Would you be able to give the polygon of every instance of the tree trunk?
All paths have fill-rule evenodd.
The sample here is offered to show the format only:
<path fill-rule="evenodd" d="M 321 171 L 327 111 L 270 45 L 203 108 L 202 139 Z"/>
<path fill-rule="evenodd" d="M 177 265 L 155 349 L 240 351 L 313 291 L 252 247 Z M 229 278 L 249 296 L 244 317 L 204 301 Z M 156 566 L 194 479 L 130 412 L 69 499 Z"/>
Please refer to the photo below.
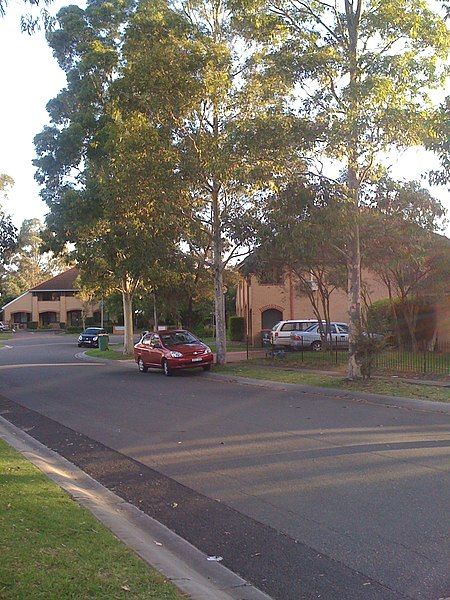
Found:
<path fill-rule="evenodd" d="M 361 378 L 361 368 L 356 358 L 357 346 L 357 340 L 361 332 L 361 265 L 359 219 L 359 196 L 361 181 L 359 177 L 359 129 L 358 116 L 360 111 L 358 94 L 359 78 L 358 55 L 358 36 L 360 20 L 362 9 L 362 0 L 353 1 L 345 0 L 345 10 L 348 33 L 349 89 L 349 102 L 347 111 L 349 129 L 347 175 L 347 184 L 349 192 L 349 199 L 352 203 L 347 260 L 348 277 L 349 337 L 348 379 L 352 380 Z"/>
<path fill-rule="evenodd" d="M 348 274 L 349 338 L 349 352 L 347 378 L 352 380 L 361 378 L 361 368 L 357 361 L 356 355 L 357 349 L 357 340 L 361 332 L 361 263 L 360 252 L 359 223 L 356 221 L 353 225 L 353 230 L 350 235 L 347 266 Z"/>
<path fill-rule="evenodd" d="M 153 294 L 153 331 L 156 332 L 158 331 L 158 320 L 156 304 L 156 294 Z"/>
<path fill-rule="evenodd" d="M 226 363 L 226 333 L 225 310 L 225 303 L 223 289 L 223 273 L 222 250 L 222 242 L 220 222 L 220 216 L 219 193 L 217 189 L 212 193 L 213 213 L 213 256 L 214 278 L 215 311 L 216 333 L 216 360 L 217 364 L 222 365 Z"/>
<path fill-rule="evenodd" d="M 128 291 L 123 290 L 122 293 L 123 304 L 124 322 L 124 345 L 123 354 L 132 354 L 134 345 L 133 332 L 133 323 L 132 300 L 132 294 Z"/>
<path fill-rule="evenodd" d="M 193 314 L 193 298 L 192 294 L 190 294 L 188 300 L 188 304 L 186 316 L 186 327 L 190 330 L 192 326 Z"/>
<path fill-rule="evenodd" d="M 408 300 L 404 298 L 403 303 L 403 311 L 404 317 L 408 328 L 409 338 L 410 336 L 411 349 L 413 353 L 418 353 L 418 344 L 416 334 L 417 310 L 413 303 L 415 301 L 410 300 L 408 307 Z"/>

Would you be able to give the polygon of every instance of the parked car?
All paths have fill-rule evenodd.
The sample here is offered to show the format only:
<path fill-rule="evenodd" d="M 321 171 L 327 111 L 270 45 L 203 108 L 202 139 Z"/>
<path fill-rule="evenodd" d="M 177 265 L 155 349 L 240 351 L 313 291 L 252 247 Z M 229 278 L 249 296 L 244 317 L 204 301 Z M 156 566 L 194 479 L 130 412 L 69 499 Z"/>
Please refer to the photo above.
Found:
<path fill-rule="evenodd" d="M 318 322 L 317 322 L 302 332 L 291 332 L 290 342 L 292 349 L 306 348 L 310 348 L 315 351 L 320 351 L 323 345 Z M 332 348 L 344 349 L 348 349 L 349 337 L 348 325 L 344 323 L 331 322 L 327 331 L 327 337 L 331 342 Z"/>
<path fill-rule="evenodd" d="M 313 319 L 297 319 L 293 320 L 284 320 L 277 323 L 272 329 L 270 333 L 270 343 L 275 346 L 282 346 L 291 347 L 291 334 L 295 332 L 302 332 L 309 328 L 312 325 L 317 324 L 317 320 Z"/>
<path fill-rule="evenodd" d="M 188 331 L 179 329 L 145 334 L 134 347 L 134 356 L 140 372 L 147 372 L 149 368 L 161 368 L 166 376 L 170 376 L 176 369 L 195 368 L 202 368 L 206 371 L 210 371 L 213 360 L 213 355 L 211 349 Z"/>
<path fill-rule="evenodd" d="M 99 347 L 98 336 L 100 334 L 105 334 L 106 330 L 102 328 L 98 327 L 88 327 L 79 335 L 78 340 L 78 347 L 87 346 L 97 348 Z"/>

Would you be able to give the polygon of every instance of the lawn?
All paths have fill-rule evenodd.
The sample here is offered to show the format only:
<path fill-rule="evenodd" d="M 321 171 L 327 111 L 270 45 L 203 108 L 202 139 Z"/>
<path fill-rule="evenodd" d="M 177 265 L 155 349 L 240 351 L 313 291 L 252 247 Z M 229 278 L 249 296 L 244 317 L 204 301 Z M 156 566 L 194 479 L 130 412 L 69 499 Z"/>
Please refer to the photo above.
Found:
<path fill-rule="evenodd" d="M 178 600 L 183 596 L 159 574 L 148 566 L 95 519 L 88 511 L 81 507 L 23 457 L 0 440 L 0 520 L 1 542 L 0 577 L 0 598 L 7 600 L 60 599 L 64 598 L 83 599 L 137 599 Z"/>
<path fill-rule="evenodd" d="M 90 349 L 85 352 L 86 355 L 91 357 L 102 358 L 112 360 L 126 360 L 133 359 L 133 355 L 125 355 L 120 351 L 119 351 L 110 348 L 104 351 L 97 349 Z"/>
<path fill-rule="evenodd" d="M 349 382 L 341 376 L 329 376 L 324 374 L 308 373 L 297 370 L 287 370 L 268 364 L 264 365 L 247 363 L 238 363 L 215 368 L 215 372 L 228 374 L 236 376 L 275 381 L 280 382 L 301 384 L 346 390 L 361 391 L 379 394 L 446 402 L 450 402 L 450 388 L 446 388 L 423 385 L 411 384 L 390 379 L 373 379 L 367 382 Z"/>
<path fill-rule="evenodd" d="M 415 354 L 408 351 L 399 351 L 394 349 L 384 351 L 376 357 L 375 373 L 388 373 L 410 375 L 422 375 L 420 374 L 443 376 L 450 374 L 450 355 L 446 353 L 419 352 Z M 290 367 L 298 366 L 324 370 L 330 370 L 345 373 L 349 354 L 345 351 L 315 352 L 306 350 L 302 351 L 286 352 L 284 358 L 274 358 L 274 364 L 283 365 Z"/>
<path fill-rule="evenodd" d="M 12 333 L 2 332 L 0 334 L 0 348 L 4 346 L 5 345 L 1 343 L 1 341 L 5 341 L 10 339 L 14 336 L 13 335 Z"/>

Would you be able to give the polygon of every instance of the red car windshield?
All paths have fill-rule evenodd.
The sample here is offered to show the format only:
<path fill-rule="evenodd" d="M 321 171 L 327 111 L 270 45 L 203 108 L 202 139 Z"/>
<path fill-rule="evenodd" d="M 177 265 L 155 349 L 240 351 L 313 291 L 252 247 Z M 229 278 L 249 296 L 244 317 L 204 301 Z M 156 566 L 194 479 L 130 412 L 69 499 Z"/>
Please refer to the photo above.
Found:
<path fill-rule="evenodd" d="M 190 333 L 186 331 L 179 331 L 173 332 L 160 334 L 160 337 L 164 346 L 169 347 L 188 344 L 199 343 L 199 340 Z"/>

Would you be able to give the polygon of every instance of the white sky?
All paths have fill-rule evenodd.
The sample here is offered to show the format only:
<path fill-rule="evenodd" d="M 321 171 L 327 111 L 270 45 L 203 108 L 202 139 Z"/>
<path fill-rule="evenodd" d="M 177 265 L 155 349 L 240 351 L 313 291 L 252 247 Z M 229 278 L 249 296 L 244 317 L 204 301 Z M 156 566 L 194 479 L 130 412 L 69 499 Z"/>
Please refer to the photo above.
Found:
<path fill-rule="evenodd" d="M 0 155 L 0 172 L 10 175 L 15 181 L 15 185 L 7 200 L 3 202 L 5 210 L 11 214 L 16 225 L 20 225 L 23 219 L 35 217 L 43 219 L 47 207 L 40 199 L 38 186 L 34 179 L 34 169 L 31 162 L 34 157 L 33 137 L 40 132 L 48 121 L 45 107 L 47 102 L 56 95 L 65 82 L 64 74 L 59 68 L 45 40 L 43 32 L 38 32 L 31 36 L 20 32 L 20 16 L 23 11 L 23 4 L 15 5 L 11 3 L 8 7 L 6 17 L 0 19 L 0 55 L 2 59 L 0 67 L 0 79 L 3 91 L 0 95 L 0 130 L 1 134 Z M 433 156 L 419 149 L 412 149 L 392 158 L 392 177 L 417 180 L 424 171 L 436 165 Z M 450 213 L 450 196 L 446 188 L 433 188 L 432 192 L 439 198 Z M 69 3 L 59 0 L 52 5 L 52 12 Z M 450 237 L 450 222 L 445 230 Z"/>

